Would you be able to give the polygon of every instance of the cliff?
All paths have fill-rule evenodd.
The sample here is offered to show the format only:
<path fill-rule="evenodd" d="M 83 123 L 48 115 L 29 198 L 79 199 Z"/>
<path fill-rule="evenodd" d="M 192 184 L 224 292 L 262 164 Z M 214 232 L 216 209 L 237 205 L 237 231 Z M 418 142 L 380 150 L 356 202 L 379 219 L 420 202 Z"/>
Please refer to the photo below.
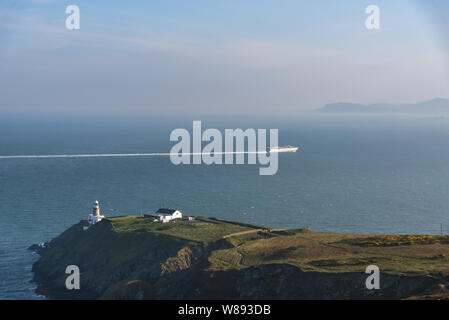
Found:
<path fill-rule="evenodd" d="M 46 248 L 36 248 L 41 257 L 33 266 L 34 280 L 37 284 L 37 292 L 56 299 L 366 299 L 443 298 L 449 295 L 446 281 L 449 268 L 449 236 L 392 236 L 321 233 L 305 229 L 295 230 L 274 230 L 266 227 L 199 217 L 195 221 L 178 220 L 174 223 L 161 224 L 142 217 L 125 216 L 106 219 L 83 232 L 84 221 L 76 224 L 48 243 Z M 367 290 L 365 286 L 365 268 L 373 263 L 381 269 L 381 290 Z M 81 290 L 67 290 L 65 286 L 65 270 L 68 265 L 77 265 L 81 273 Z"/>

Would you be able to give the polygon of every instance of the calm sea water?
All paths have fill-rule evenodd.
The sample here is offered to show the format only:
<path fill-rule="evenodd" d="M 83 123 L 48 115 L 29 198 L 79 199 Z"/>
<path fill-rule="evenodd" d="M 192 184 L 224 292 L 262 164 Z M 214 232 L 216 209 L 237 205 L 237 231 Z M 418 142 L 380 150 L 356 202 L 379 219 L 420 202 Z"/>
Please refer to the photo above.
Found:
<path fill-rule="evenodd" d="M 232 128 L 279 128 L 280 145 L 298 145 L 302 148 L 296 153 L 280 154 L 278 173 L 274 176 L 258 176 L 258 165 L 207 166 L 203 165 L 173 166 L 168 157 L 141 158 L 0 159 L 0 299 L 39 299 L 29 281 L 32 277 L 31 266 L 38 256 L 26 250 L 29 245 L 49 240 L 90 213 L 93 201 L 98 199 L 106 216 L 133 214 L 155 210 L 161 205 L 180 208 L 186 214 L 209 216 L 285 228 L 309 227 L 315 230 L 360 233 L 421 233 L 440 234 L 441 222 L 445 233 L 449 231 L 449 119 L 431 117 L 418 119 L 393 117 L 362 118 L 320 117 L 298 117 L 287 120 L 276 119 L 240 120 L 227 119 L 203 121 L 203 127 Z M 184 127 L 191 131 L 192 121 L 165 119 L 102 119 L 61 119 L 45 120 L 9 118 L 0 120 L 0 155 L 161 152 L 168 152 L 173 143 L 169 142 L 169 134 L 173 128 Z"/>

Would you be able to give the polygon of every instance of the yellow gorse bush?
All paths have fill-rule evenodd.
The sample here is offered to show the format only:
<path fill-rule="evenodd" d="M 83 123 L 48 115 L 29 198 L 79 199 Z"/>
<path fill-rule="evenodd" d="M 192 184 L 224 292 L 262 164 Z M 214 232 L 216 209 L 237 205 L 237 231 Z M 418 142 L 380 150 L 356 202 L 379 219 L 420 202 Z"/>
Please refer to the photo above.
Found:
<path fill-rule="evenodd" d="M 387 236 L 380 236 L 364 238 L 351 239 L 344 241 L 353 245 L 366 246 L 393 246 L 425 244 L 435 244 L 439 243 L 444 244 L 449 244 L 449 236 L 423 235 L 389 235 Z"/>

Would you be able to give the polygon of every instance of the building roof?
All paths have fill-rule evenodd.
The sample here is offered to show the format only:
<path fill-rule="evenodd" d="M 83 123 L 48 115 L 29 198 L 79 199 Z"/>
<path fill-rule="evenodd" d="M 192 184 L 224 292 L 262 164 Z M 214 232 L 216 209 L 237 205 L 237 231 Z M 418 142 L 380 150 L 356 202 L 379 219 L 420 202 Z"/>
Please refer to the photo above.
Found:
<path fill-rule="evenodd" d="M 154 217 L 158 217 L 162 216 L 160 214 L 152 213 L 146 213 L 145 212 L 144 217 L 151 217 L 149 216 Z"/>
<path fill-rule="evenodd" d="M 156 214 L 167 215 L 171 215 L 177 211 L 177 209 L 165 208 L 161 208 L 157 210 Z"/>

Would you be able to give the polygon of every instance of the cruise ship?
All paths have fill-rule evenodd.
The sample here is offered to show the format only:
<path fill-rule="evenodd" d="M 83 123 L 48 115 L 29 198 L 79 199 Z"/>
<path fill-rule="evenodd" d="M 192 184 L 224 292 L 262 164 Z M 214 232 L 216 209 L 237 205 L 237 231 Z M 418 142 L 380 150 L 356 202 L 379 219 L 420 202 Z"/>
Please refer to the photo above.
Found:
<path fill-rule="evenodd" d="M 275 147 L 269 148 L 270 153 L 271 152 L 296 152 L 299 148 L 300 147 L 289 146 L 281 147 L 277 146 L 279 147 Z"/>

